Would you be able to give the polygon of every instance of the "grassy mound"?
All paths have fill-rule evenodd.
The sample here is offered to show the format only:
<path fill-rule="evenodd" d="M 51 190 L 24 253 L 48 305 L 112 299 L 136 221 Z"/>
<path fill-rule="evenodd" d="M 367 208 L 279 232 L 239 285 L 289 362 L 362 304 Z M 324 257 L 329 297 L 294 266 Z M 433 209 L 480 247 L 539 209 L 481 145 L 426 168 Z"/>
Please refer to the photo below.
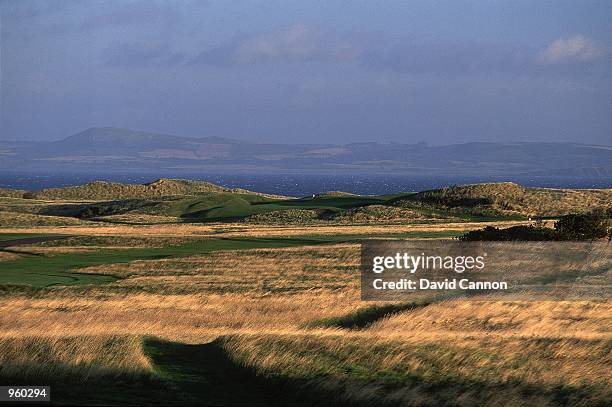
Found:
<path fill-rule="evenodd" d="M 385 205 L 371 205 L 369 206 L 346 209 L 332 214 L 327 218 L 340 223 L 396 223 L 411 220 L 431 218 L 421 211 L 404 208 Z"/>
<path fill-rule="evenodd" d="M 0 197 L 17 198 L 22 198 L 26 191 L 22 190 L 10 189 L 4 188 L 0 188 Z"/>
<path fill-rule="evenodd" d="M 526 188 L 510 182 L 455 186 L 422 192 L 398 199 L 395 203 L 401 206 L 410 205 L 416 202 L 438 208 L 444 208 L 456 211 L 464 211 L 469 213 L 518 215 L 529 216 L 557 216 L 572 213 L 586 212 L 596 208 L 605 208 L 612 200 L 612 189 L 588 190 L 533 188 Z"/>
<path fill-rule="evenodd" d="M 248 217 L 244 220 L 249 223 L 278 224 L 289 224 L 300 223 L 300 224 L 317 222 L 321 220 L 320 215 L 321 211 L 308 209 L 289 209 L 287 210 L 281 210 L 257 214 Z"/>
<path fill-rule="evenodd" d="M 556 217 L 571 213 L 582 213 L 608 205 L 612 200 L 612 189 L 590 190 L 527 188 L 511 183 L 478 184 L 452 187 L 415 193 L 373 196 L 362 196 L 337 192 L 331 192 L 298 199 L 269 195 L 238 189 L 229 189 L 205 182 L 185 180 L 161 179 L 153 183 L 140 185 L 96 182 L 74 187 L 47 189 L 37 193 L 28 192 L 23 195 L 28 199 L 0 197 L 0 205 L 5 211 L 39 215 L 56 216 L 112 222 L 132 222 L 131 217 L 137 223 L 246 221 L 253 223 L 284 224 L 310 222 L 361 223 L 396 223 L 413 220 L 451 218 L 473 221 L 534 217 Z M 137 220 L 139 216 L 166 217 Z"/>
<path fill-rule="evenodd" d="M 195 195 L 203 193 L 218 192 L 244 192 L 244 190 L 234 189 L 230 189 L 207 182 L 200 181 L 169 179 L 162 178 L 154 182 L 146 184 L 126 184 L 97 181 L 80 186 L 61 188 L 55 188 L 45 189 L 39 192 L 31 193 L 33 197 L 38 199 L 59 200 L 81 200 L 86 201 L 154 198 L 159 197 L 181 195 Z"/>
<path fill-rule="evenodd" d="M 316 194 L 315 194 L 314 198 L 320 198 L 339 197 L 358 196 L 358 195 L 346 192 L 340 191 L 327 191 L 329 192 L 324 192 Z"/>
<path fill-rule="evenodd" d="M 177 195 L 152 198 L 126 199 L 99 202 L 61 203 L 46 206 L 40 213 L 47 215 L 76 217 L 83 219 L 97 220 L 103 218 L 107 221 L 112 221 L 111 216 L 122 215 L 147 215 L 173 217 L 182 222 L 234 221 L 261 215 L 259 218 L 252 218 L 256 222 L 277 221 L 278 214 L 283 211 L 292 211 L 282 216 L 282 221 L 313 219 L 312 215 L 294 211 L 305 211 L 314 210 L 318 214 L 324 212 L 336 212 L 341 210 L 386 202 L 386 198 L 380 197 L 342 196 L 308 198 L 298 199 L 282 199 L 256 193 L 239 191 L 227 192 L 223 191 L 203 193 L 192 195 Z M 276 215 L 263 215 L 268 213 L 276 213 Z"/>

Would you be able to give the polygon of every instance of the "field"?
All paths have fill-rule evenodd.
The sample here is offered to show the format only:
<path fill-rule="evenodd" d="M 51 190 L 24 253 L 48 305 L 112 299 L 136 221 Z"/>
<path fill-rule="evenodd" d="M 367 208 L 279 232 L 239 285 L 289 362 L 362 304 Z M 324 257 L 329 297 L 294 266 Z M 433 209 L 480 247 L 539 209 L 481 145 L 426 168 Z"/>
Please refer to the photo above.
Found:
<path fill-rule="evenodd" d="M 93 212 L 89 218 L 78 217 L 74 207 L 108 207 L 111 201 L 55 200 L 3 198 L 12 212 L 48 219 L 44 224 L 3 224 L 0 228 L 0 384 L 51 384 L 54 403 L 65 405 L 416 405 L 609 405 L 612 395 L 610 372 L 612 365 L 612 305 L 608 299 L 572 301 L 439 300 L 404 302 L 361 302 L 359 286 L 360 241 L 366 239 L 448 239 L 485 225 L 508 226 L 529 223 L 523 217 L 500 214 L 487 216 L 435 206 L 411 205 L 414 216 L 398 220 L 394 209 L 381 221 L 381 208 L 368 209 L 367 215 L 355 217 L 355 211 L 394 203 L 398 197 L 325 196 L 296 200 L 248 195 L 271 214 L 270 205 L 320 211 L 328 214 L 302 223 L 292 214 L 279 223 L 268 217 L 250 218 L 250 210 L 238 210 L 246 192 L 222 192 L 216 198 L 216 210 L 202 203 L 202 197 L 185 196 L 160 199 L 146 211 L 132 209 L 111 215 Z M 164 216 L 163 222 L 137 222 L 140 216 Z M 122 215 L 122 220 L 101 218 Z"/>

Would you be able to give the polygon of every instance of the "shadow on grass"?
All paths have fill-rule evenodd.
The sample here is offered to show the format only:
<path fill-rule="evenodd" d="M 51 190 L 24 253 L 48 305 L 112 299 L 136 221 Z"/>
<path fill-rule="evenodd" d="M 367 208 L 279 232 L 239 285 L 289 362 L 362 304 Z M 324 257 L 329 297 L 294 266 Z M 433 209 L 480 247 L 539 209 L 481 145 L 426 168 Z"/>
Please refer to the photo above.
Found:
<path fill-rule="evenodd" d="M 46 236 L 25 237 L 13 239 L 0 240 L 0 248 L 4 248 L 8 247 L 26 245 L 39 243 L 48 241 L 61 240 L 67 239 L 75 236 L 67 235 L 50 235 Z"/>
<path fill-rule="evenodd" d="M 45 257 L 46 257 L 44 254 L 20 250 L 6 249 L 0 249 L 0 252 L 14 254 L 24 256 Z"/>
<path fill-rule="evenodd" d="M 322 327 L 352 329 L 361 329 L 366 328 L 375 322 L 382 319 L 408 310 L 412 310 L 428 306 L 432 302 L 409 302 L 411 303 L 392 304 L 377 306 L 370 306 L 364 307 L 343 316 L 327 318 L 309 323 L 307 327 Z"/>
<path fill-rule="evenodd" d="M 344 377 L 321 376 L 307 377 L 264 376 L 253 369 L 236 362 L 223 347 L 223 338 L 204 344 L 192 345 L 166 341 L 155 338 L 148 338 L 144 340 L 145 351 L 153 363 L 156 375 L 172 392 L 165 396 L 173 399 L 164 400 L 168 405 L 227 406 L 396 406 L 413 405 L 432 406 L 483 405 L 503 405 L 507 397 L 516 401 L 521 405 L 534 405 L 540 402 L 552 405 L 606 405 L 602 395 L 602 390 L 585 386 L 543 386 L 517 381 L 503 383 L 494 381 L 489 382 L 463 377 L 443 376 L 425 379 L 422 375 L 405 373 L 399 382 L 391 383 L 382 376 L 378 378 L 353 377 L 349 374 Z"/>
<path fill-rule="evenodd" d="M 51 385 L 53 405 L 164 406 L 396 406 L 412 405 L 441 406 L 503 405 L 510 399 L 518 405 L 583 405 L 606 406 L 607 389 L 587 386 L 544 386 L 519 381 L 489 382 L 462 376 L 451 376 L 424 377 L 416 371 L 402 371 L 400 376 L 389 383 L 389 377 L 372 372 L 364 377 L 352 376 L 349 370 L 345 376 L 326 375 L 297 377 L 263 376 L 253 368 L 244 366 L 233 359 L 224 348 L 224 338 L 203 344 L 184 344 L 150 337 L 143 340 L 144 351 L 152 363 L 153 371 L 127 373 L 121 370 L 109 369 L 91 377 L 75 365 L 49 365 L 46 371 L 26 365 L 21 366 L 13 365 L 11 370 L 0 371 L 0 382 L 4 385 Z M 37 374 L 22 374 L 33 370 Z M 343 362 L 340 354 L 337 363 Z M 330 355 L 321 354 L 325 359 Z"/>
<path fill-rule="evenodd" d="M 203 344 L 188 344 L 166 341 L 156 338 L 145 338 L 144 343 L 145 352 L 153 363 L 156 375 L 163 381 L 171 384 L 176 396 L 175 403 L 181 405 L 216 406 L 293 406 L 328 405 L 329 395 L 320 392 L 312 397 L 305 397 L 304 393 L 299 391 L 304 384 L 304 380 L 294 380 L 286 378 L 270 378 L 259 375 L 252 369 L 241 365 L 232 360 L 218 340 Z"/>

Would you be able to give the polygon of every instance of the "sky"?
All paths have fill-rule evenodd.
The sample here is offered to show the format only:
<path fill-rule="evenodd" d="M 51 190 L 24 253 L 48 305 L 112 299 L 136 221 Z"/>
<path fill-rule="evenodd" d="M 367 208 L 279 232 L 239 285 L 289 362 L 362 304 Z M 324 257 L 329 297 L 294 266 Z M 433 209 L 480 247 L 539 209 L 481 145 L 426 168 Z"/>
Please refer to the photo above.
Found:
<path fill-rule="evenodd" d="M 309 1 L 165 0 L 0 0 L 0 140 L 59 140 L 93 126 L 108 126 L 193 137 L 219 136 L 258 142 L 309 143 L 394 142 L 405 143 L 426 142 L 434 145 L 481 141 L 501 142 L 540 141 L 612 144 L 612 3 L 608 0 L 513 0 Z"/>

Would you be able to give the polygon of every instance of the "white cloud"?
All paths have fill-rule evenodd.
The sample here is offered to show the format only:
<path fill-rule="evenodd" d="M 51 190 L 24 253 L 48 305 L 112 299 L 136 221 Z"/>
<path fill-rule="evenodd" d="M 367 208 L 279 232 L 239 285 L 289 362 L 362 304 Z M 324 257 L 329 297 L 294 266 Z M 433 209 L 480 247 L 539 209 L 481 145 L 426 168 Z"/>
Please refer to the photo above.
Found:
<path fill-rule="evenodd" d="M 538 57 L 538 61 L 543 64 L 580 63 L 594 61 L 603 55 L 603 51 L 591 39 L 579 34 L 568 38 L 560 38 L 554 41 L 541 52 Z"/>

